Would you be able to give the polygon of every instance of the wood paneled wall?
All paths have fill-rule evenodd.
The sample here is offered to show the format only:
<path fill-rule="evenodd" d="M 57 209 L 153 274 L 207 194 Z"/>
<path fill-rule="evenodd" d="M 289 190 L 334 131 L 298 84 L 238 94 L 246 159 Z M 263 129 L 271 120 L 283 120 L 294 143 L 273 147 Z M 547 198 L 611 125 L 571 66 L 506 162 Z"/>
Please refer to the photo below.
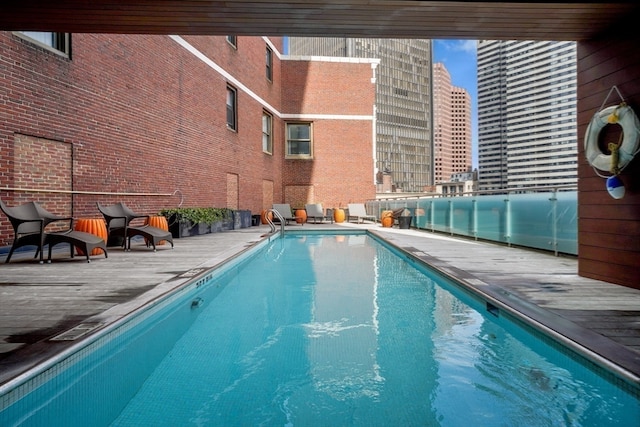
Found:
<path fill-rule="evenodd" d="M 583 276 L 640 289 L 640 154 L 624 170 L 620 177 L 625 184 L 626 192 L 624 198 L 616 200 L 607 193 L 604 177 L 599 177 L 587 161 L 584 154 L 584 136 L 588 123 L 607 98 L 606 106 L 620 102 L 620 96 L 614 91 L 606 98 L 612 87 L 616 86 L 626 101 L 640 115 L 640 52 L 638 48 L 639 36 L 623 37 L 611 33 L 606 39 L 592 40 L 578 43 L 578 136 L 579 149 L 578 168 L 579 183 L 578 206 L 579 223 L 578 230 L 579 262 L 578 273 Z"/>

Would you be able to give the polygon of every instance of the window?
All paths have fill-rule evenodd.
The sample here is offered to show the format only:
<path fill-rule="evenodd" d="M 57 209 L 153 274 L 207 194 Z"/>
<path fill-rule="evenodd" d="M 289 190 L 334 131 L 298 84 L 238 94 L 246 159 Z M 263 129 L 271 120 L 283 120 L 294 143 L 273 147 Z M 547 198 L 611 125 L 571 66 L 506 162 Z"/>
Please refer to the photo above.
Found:
<path fill-rule="evenodd" d="M 262 120 L 262 149 L 264 153 L 273 154 L 272 128 L 272 120 L 273 120 L 271 115 L 265 111 L 263 111 Z"/>
<path fill-rule="evenodd" d="M 313 153 L 312 149 L 311 130 L 311 123 L 287 123 L 287 130 L 286 151 L 285 158 L 312 158 Z"/>
<path fill-rule="evenodd" d="M 34 32 L 26 31 L 17 33 L 32 41 L 34 41 L 43 46 L 57 53 L 61 53 L 67 56 L 70 56 L 71 50 L 71 37 L 70 33 L 44 32 Z"/>
<path fill-rule="evenodd" d="M 237 93 L 236 89 L 231 86 L 227 86 L 227 97 L 226 101 L 227 121 L 227 127 L 233 130 L 237 130 Z"/>
<path fill-rule="evenodd" d="M 235 48 L 237 48 L 237 37 L 235 36 L 227 35 L 226 38 L 227 42 L 233 46 Z"/>
<path fill-rule="evenodd" d="M 267 46 L 266 49 L 266 78 L 270 81 L 272 81 L 273 74 L 272 73 L 272 65 L 273 53 L 271 49 Z"/>

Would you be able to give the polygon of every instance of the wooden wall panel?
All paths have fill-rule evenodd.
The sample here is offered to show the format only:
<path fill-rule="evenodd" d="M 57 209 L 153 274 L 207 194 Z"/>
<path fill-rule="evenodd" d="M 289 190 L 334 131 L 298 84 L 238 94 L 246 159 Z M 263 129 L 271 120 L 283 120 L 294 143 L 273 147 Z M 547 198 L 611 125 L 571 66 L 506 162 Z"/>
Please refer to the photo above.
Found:
<path fill-rule="evenodd" d="M 611 277 L 615 277 L 619 285 L 623 285 L 628 284 L 629 287 L 638 288 L 632 284 L 637 284 L 637 272 L 627 269 L 620 269 L 618 264 L 615 264 L 610 262 L 594 259 L 584 265 L 581 269 L 580 275 L 587 277 L 612 283 Z"/>
<path fill-rule="evenodd" d="M 602 105 L 614 84 L 637 115 L 640 111 L 640 55 L 637 48 L 638 37 L 628 38 L 618 37 L 614 34 L 606 39 L 578 42 L 578 124 L 579 146 L 578 171 L 579 181 L 578 210 L 579 215 L 578 236 L 579 265 L 578 273 L 583 276 L 640 289 L 640 156 L 636 157 L 623 172 L 621 176 L 626 188 L 624 199 L 614 200 L 606 190 L 605 179 L 597 175 L 584 156 L 584 134 L 589 121 Z M 615 90 L 606 101 L 606 106 L 618 103 L 620 99 Z M 608 175 L 604 171 L 599 174 Z"/>

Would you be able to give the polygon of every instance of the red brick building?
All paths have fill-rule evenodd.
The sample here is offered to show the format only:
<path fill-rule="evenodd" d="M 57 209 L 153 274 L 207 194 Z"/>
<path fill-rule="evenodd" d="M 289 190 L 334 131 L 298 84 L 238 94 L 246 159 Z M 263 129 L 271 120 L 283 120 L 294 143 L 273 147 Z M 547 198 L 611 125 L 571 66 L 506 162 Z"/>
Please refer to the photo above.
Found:
<path fill-rule="evenodd" d="M 435 63 L 433 71 L 434 89 L 433 105 L 434 117 L 434 144 L 435 176 L 434 183 L 439 184 L 451 181 L 452 175 L 465 172 L 471 172 L 472 166 L 471 103 L 470 96 L 466 90 L 452 85 L 450 74 L 443 63 Z"/>
<path fill-rule="evenodd" d="M 282 38 L 203 36 L 73 34 L 68 55 L 47 48 L 17 33 L 0 31 L 0 197 L 10 206 L 36 199 L 52 212 L 79 217 L 100 217 L 95 204 L 123 201 L 139 212 L 152 213 L 179 205 L 224 207 L 249 210 L 257 213 L 275 203 L 321 202 L 327 208 L 350 202 L 362 202 L 375 196 L 373 157 L 375 82 L 375 61 L 340 59 L 325 62 L 282 56 Z M 5 216 L 0 214 L 0 245 L 9 245 L 13 231 Z"/>

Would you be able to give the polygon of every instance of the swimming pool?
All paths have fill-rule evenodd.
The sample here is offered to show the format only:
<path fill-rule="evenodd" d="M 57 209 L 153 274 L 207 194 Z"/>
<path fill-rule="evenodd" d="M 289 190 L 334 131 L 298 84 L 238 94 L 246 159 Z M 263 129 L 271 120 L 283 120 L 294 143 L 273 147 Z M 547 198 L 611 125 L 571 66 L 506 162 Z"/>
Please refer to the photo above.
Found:
<path fill-rule="evenodd" d="M 517 326 L 507 314 L 487 310 L 487 303 L 364 233 L 324 235 L 305 233 L 265 242 L 255 252 L 241 257 L 109 332 L 46 374 L 39 385 L 13 398 L 12 405 L 0 413 L 0 425 L 78 425 L 151 426 L 196 425 L 366 425 L 483 425 L 585 425 L 637 425 L 640 414 L 637 393 L 581 363 L 571 351 L 556 347 L 549 339 Z"/>

